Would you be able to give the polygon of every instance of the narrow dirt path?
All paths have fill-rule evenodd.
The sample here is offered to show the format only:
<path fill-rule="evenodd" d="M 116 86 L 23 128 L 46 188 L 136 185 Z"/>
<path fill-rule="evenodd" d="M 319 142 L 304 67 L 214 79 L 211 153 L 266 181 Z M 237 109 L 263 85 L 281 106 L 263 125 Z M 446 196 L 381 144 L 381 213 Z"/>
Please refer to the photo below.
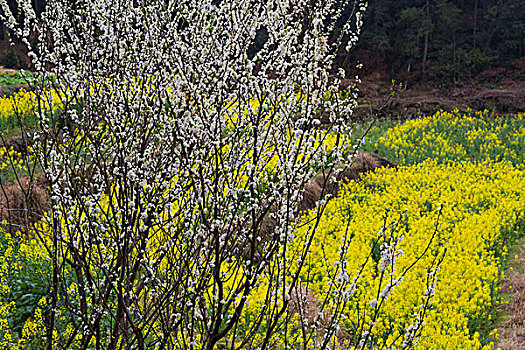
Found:
<path fill-rule="evenodd" d="M 494 349 L 509 350 L 525 350 L 525 246 L 522 240 L 522 244 L 514 259 L 503 281 L 502 288 L 502 293 L 511 294 L 509 302 L 502 305 L 503 313 L 509 316 L 500 323 L 500 327 L 496 328 L 499 336 Z"/>

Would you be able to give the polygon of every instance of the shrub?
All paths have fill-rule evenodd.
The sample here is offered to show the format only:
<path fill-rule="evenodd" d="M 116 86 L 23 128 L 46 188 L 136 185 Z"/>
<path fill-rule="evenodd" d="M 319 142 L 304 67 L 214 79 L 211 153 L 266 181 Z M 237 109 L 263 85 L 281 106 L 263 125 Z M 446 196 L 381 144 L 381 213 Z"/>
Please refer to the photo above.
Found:
<path fill-rule="evenodd" d="M 254 1 L 188 1 L 184 2 L 140 1 L 131 3 L 55 0 L 49 1 L 38 25 L 29 1 L 17 2 L 22 15 L 19 27 L 6 2 L 2 1 L 4 22 L 25 39 L 33 65 L 40 76 L 54 75 L 53 87 L 61 107 L 58 113 L 48 111 L 56 102 L 41 79 L 35 79 L 31 87 L 36 94 L 34 111 L 40 127 L 34 148 L 50 186 L 50 214 L 31 231 L 46 248 L 53 267 L 44 328 L 46 346 L 60 348 L 182 348 L 250 347 L 273 348 L 275 343 L 290 347 L 328 346 L 337 330 L 338 308 L 333 309 L 332 326 L 314 336 L 283 343 L 290 323 L 290 296 L 296 291 L 302 265 L 291 262 L 288 255 L 305 256 L 312 245 L 293 246 L 294 230 L 299 214 L 297 203 L 305 183 L 317 172 L 332 172 L 333 165 L 343 162 L 341 137 L 349 132 L 348 122 L 356 97 L 344 98 L 337 93 L 344 71 L 331 76 L 332 61 L 343 40 L 349 38 L 349 48 L 356 42 L 365 3 L 349 1 L 310 2 Z M 264 294 L 264 308 L 249 309 L 248 301 L 259 292 Z M 258 31 L 264 29 L 268 39 L 253 46 Z M 336 23 L 347 23 L 337 37 L 330 36 Z M 61 312 L 70 323 L 69 332 L 60 327 Z M 313 224 L 319 221 L 322 210 L 322 201 Z M 33 29 L 38 43 L 28 40 Z M 327 139 L 334 137 L 335 143 L 327 148 Z M 341 16 L 352 11 L 352 20 Z M 321 117 L 331 122 L 322 127 Z"/>

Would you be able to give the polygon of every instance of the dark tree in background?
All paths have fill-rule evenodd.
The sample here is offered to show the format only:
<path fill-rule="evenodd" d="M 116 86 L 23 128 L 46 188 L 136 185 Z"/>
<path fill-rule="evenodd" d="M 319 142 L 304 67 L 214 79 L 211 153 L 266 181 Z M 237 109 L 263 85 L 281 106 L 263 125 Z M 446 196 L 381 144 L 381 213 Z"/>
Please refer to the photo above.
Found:
<path fill-rule="evenodd" d="M 408 76 L 413 81 L 424 79 L 439 83 L 459 82 L 473 77 L 480 72 L 492 67 L 509 67 L 518 59 L 525 55 L 525 7 L 522 0 L 370 0 L 368 10 L 364 16 L 363 34 L 358 45 L 359 49 L 353 52 L 350 58 L 345 57 L 340 62 L 350 65 L 359 60 L 364 63 L 364 68 L 369 71 L 379 71 L 388 78 L 404 79 Z"/>
<path fill-rule="evenodd" d="M 349 55 L 343 50 L 339 53 L 338 64 L 351 71 L 357 62 L 362 62 L 367 72 L 379 71 L 386 80 L 394 79 L 415 82 L 423 80 L 443 85 L 462 82 L 491 67 L 509 67 L 519 59 L 525 56 L 525 5 L 521 0 L 371 0 L 364 16 L 364 30 L 357 48 Z M 265 40 L 264 28 L 262 28 L 251 51 L 256 50 Z M 45 1 L 41 0 L 31 0 L 37 15 L 43 10 Z M 347 15 L 342 17 L 347 19 L 355 8 L 349 7 L 343 10 Z M 9 46 L 0 47 L 0 58 L 6 55 Z M 338 35 L 340 28 L 335 27 L 334 36 Z M 14 4 L 14 0 L 8 0 L 9 5 Z M 345 22 L 340 20 L 339 26 Z M 525 66 L 522 59 L 521 67 Z"/>

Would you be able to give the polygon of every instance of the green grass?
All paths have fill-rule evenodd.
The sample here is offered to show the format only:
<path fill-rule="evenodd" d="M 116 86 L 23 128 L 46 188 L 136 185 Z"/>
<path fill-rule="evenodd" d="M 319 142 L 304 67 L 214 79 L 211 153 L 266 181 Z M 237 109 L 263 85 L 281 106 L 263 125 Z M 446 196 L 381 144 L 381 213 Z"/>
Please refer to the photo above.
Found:
<path fill-rule="evenodd" d="M 391 119 L 380 119 L 382 120 L 371 121 L 367 121 L 354 124 L 352 133 L 351 140 L 353 144 L 359 144 L 359 150 L 364 151 L 375 153 L 379 152 L 377 145 L 376 145 L 380 137 L 381 137 L 387 133 L 389 129 L 393 128 L 401 122 Z"/>
<path fill-rule="evenodd" d="M 29 71 L 24 71 L 23 73 L 19 72 L 7 72 L 0 74 L 0 86 L 11 85 L 26 85 L 31 84 L 35 82 L 35 74 Z M 42 77 L 38 75 L 38 81 L 42 83 Z"/>
<path fill-rule="evenodd" d="M 35 117 L 32 113 L 28 113 L 27 115 L 21 116 L 21 120 L 18 116 L 13 115 L 5 117 L 0 117 L 0 133 L 4 139 L 14 136 L 21 135 L 24 131 L 29 132 L 36 129 L 37 121 Z M 21 124 L 25 125 L 22 129 Z M 0 147 L 2 144 L 0 141 Z"/>

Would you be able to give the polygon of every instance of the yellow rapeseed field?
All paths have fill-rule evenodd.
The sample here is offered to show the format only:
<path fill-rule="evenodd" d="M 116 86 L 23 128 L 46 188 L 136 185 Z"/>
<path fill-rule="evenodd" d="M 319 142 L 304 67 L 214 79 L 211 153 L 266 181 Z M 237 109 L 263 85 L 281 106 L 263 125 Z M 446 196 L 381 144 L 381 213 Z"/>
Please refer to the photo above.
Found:
<path fill-rule="evenodd" d="M 7 168 L 18 170 L 22 170 L 22 169 L 26 168 L 27 163 L 24 155 L 14 150 L 13 147 L 5 148 L 7 147 L 0 147 L 0 171 L 1 171 Z"/>
<path fill-rule="evenodd" d="M 525 159 L 525 124 L 521 121 L 525 120 L 525 113 L 520 113 L 513 116 L 499 117 L 488 111 L 464 113 L 455 110 L 451 112 L 441 111 L 431 116 L 410 120 L 394 128 L 390 129 L 378 141 L 377 146 L 381 154 L 400 164 L 407 165 L 419 162 L 429 158 L 435 159 L 441 162 L 490 159 L 494 161 L 508 160 L 516 164 L 523 164 Z"/>
<path fill-rule="evenodd" d="M 34 127 L 27 119 L 33 116 L 33 113 L 38 103 L 36 93 L 22 89 L 11 96 L 4 97 L 0 97 L 0 131 L 10 133 L 10 129 L 20 131 L 19 123 L 22 122 L 26 130 Z M 7 147 L 0 141 L 0 171 L 5 169 L 18 171 L 26 168 L 28 159 L 26 159 L 25 155 L 18 152 L 11 147 Z M 41 107 L 46 110 L 52 111 L 56 111 L 60 109 L 62 105 L 62 100 L 58 93 L 54 90 L 49 90 L 43 97 L 41 101 Z M 31 154 L 32 150 L 29 148 L 30 162 L 33 157 Z"/>
<path fill-rule="evenodd" d="M 388 346 L 412 320 L 414 313 L 419 313 L 427 285 L 428 268 L 433 265 L 433 260 L 446 252 L 439 271 L 432 305 L 424 318 L 425 324 L 416 349 L 491 349 L 491 342 L 482 347 L 477 329 L 491 314 L 491 308 L 498 300 L 498 282 L 502 275 L 502 260 L 507 254 L 507 244 L 514 229 L 524 219 L 525 174 L 508 162 L 494 163 L 487 161 L 478 163 L 464 162 L 440 164 L 430 159 L 417 165 L 382 171 L 369 175 L 360 183 L 350 183 L 338 199 L 329 202 L 313 243 L 307 270 L 303 279 L 322 301 L 330 283 L 330 276 L 337 274 L 343 261 L 349 276 L 348 285 L 352 282 L 369 253 L 374 241 L 385 231 L 395 239 L 403 238 L 398 247 L 400 251 L 392 278 L 396 280 L 423 252 L 433 237 L 427 254 L 405 274 L 401 282 L 386 299 L 371 331 L 378 340 L 376 344 L 379 348 L 385 338 Z M 363 316 L 370 322 L 382 292 L 379 261 L 373 261 L 367 265 L 361 275 L 355 294 L 346 308 L 345 325 L 350 328 Z M 341 241 L 343 237 L 352 238 L 348 246 L 348 253 L 341 260 L 340 251 Z M 302 244 L 304 235 L 300 230 L 295 244 Z M 442 213 L 438 221 L 438 209 Z"/>
<path fill-rule="evenodd" d="M 450 113 L 440 112 L 433 116 L 409 121 L 388 131 L 379 142 L 390 149 L 401 166 L 396 169 L 387 169 L 368 174 L 360 183 L 352 182 L 346 185 L 338 198 L 328 202 L 323 216 L 311 241 L 311 248 L 300 276 L 300 291 L 308 296 L 315 317 L 341 306 L 344 317 L 337 322 L 341 330 L 332 342 L 335 348 L 346 349 L 356 348 L 355 339 L 347 335 L 369 332 L 368 338 L 375 348 L 400 348 L 407 332 L 418 324 L 425 324 L 414 336 L 419 340 L 415 349 L 492 349 L 495 332 L 490 330 L 495 305 L 500 302 L 499 285 L 508 248 L 525 223 L 525 173 L 519 161 L 523 158 L 522 140 L 525 133 L 524 128 L 507 121 L 487 120 L 487 114 L 461 116 L 458 112 Z M 14 317 L 20 305 L 5 297 L 12 294 L 12 279 L 32 267 L 34 275 L 45 280 L 49 274 L 45 247 L 35 241 L 17 241 L 2 232 L 0 252 L 0 349 L 25 349 L 35 345 L 44 334 L 43 317 L 46 307 L 46 298 L 37 298 L 34 311 L 22 326 L 20 339 L 13 331 Z M 287 312 L 291 320 L 282 330 L 289 335 L 281 339 L 278 334 L 271 342 L 276 348 L 281 348 L 286 343 L 305 342 L 296 314 L 299 310 L 292 308 Z M 263 275 L 258 289 L 253 290 L 240 327 L 249 329 L 250 315 L 261 309 L 268 289 Z M 290 264 L 297 264 L 294 246 L 305 246 L 313 235 L 306 217 L 298 226 L 287 257 Z M 394 255 L 390 265 L 385 265 L 384 251 L 391 248 Z M 71 334 L 72 326 L 64 323 L 63 334 Z M 334 290 L 349 291 L 339 300 Z M 61 310 L 57 310 L 59 322 L 66 322 Z M 314 336 L 308 347 L 318 345 Z M 262 335 L 254 333 L 254 345 Z M 56 341 L 60 342 L 60 335 L 57 331 Z M 326 140 L 328 148 L 333 140 Z"/>

